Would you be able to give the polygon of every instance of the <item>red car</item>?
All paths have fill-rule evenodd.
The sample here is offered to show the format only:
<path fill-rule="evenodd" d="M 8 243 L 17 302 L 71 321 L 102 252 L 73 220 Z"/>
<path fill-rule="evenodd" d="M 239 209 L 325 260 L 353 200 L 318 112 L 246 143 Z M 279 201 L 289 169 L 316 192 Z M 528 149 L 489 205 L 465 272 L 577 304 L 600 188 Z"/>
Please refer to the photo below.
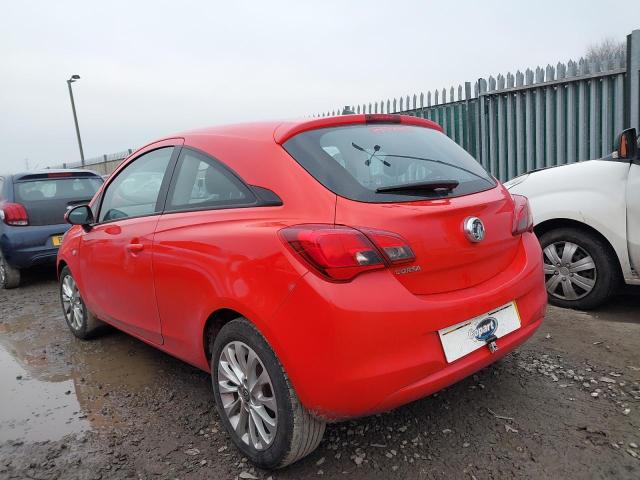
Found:
<path fill-rule="evenodd" d="M 70 209 L 66 219 L 75 226 L 65 236 L 58 258 L 61 300 L 68 326 L 78 338 L 91 337 L 103 321 L 212 374 L 213 388 L 220 419 L 241 452 L 262 468 L 284 467 L 315 450 L 328 422 L 385 411 L 431 394 L 492 363 L 525 341 L 541 325 L 546 305 L 541 249 L 532 231 L 532 219 L 526 198 L 512 195 L 433 122 L 412 117 L 391 115 L 351 115 L 294 122 L 257 123 L 204 129 L 154 142 L 132 154 L 109 178 L 89 205 Z"/>

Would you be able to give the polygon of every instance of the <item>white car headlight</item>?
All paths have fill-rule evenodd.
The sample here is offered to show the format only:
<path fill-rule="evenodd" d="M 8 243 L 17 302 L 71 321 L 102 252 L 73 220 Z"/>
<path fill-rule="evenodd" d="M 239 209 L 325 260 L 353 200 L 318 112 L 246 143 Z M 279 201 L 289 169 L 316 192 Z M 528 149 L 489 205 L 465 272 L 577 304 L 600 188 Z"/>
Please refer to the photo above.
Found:
<path fill-rule="evenodd" d="M 509 190 L 513 187 L 520 184 L 526 180 L 528 178 L 529 174 L 527 173 L 514 178 L 504 183 L 504 186 Z"/>

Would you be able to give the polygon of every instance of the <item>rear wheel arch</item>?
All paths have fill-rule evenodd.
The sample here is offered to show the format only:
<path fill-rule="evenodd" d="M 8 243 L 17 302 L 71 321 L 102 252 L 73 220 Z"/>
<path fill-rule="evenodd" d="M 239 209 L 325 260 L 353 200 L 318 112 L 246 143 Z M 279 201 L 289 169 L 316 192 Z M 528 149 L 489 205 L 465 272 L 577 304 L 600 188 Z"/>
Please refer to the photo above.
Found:
<path fill-rule="evenodd" d="M 231 321 L 238 318 L 246 318 L 244 315 L 232 309 L 224 308 L 215 311 L 210 314 L 205 323 L 203 330 L 203 353 L 208 363 L 210 362 L 213 342 L 221 328 Z"/>
<path fill-rule="evenodd" d="M 622 271 L 621 261 L 611 243 L 601 232 L 587 224 L 579 221 L 567 218 L 557 218 L 544 221 L 534 227 L 534 232 L 539 240 L 546 232 L 562 228 L 574 228 L 593 235 L 603 242 L 608 248 L 608 253 L 617 260 L 617 271 L 622 279 L 623 274 Z"/>
<path fill-rule="evenodd" d="M 278 347 L 277 339 L 273 338 L 268 328 L 267 324 L 256 322 L 255 317 L 247 313 L 241 313 L 245 309 L 223 308 L 219 308 L 211 313 L 207 318 L 202 329 L 202 342 L 201 351 L 206 360 L 206 364 L 211 370 L 211 362 L 214 342 L 218 334 L 224 326 L 234 320 L 238 320 L 243 319 L 252 325 L 255 330 L 263 337 L 276 356 L 283 370 L 288 377 L 293 389 L 297 391 L 293 380 L 289 375 L 289 371 Z"/>

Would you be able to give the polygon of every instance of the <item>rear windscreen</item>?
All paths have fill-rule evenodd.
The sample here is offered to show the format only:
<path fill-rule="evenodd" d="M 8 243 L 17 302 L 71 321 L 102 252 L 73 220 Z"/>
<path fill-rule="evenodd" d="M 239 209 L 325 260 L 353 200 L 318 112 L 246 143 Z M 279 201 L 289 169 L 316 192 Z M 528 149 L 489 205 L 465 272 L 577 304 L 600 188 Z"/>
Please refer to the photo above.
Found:
<path fill-rule="evenodd" d="M 341 196 L 354 200 L 366 202 L 397 202 L 460 196 L 493 188 L 497 184 L 481 165 L 463 149 L 441 132 L 430 128 L 393 124 L 366 124 L 318 129 L 298 134 L 286 142 L 283 147 L 299 164 L 328 189 Z M 401 193 L 376 192 L 381 188 L 407 185 L 442 181 L 458 182 L 450 191 L 441 189 L 431 191 L 425 190 L 417 194 L 415 190 Z"/>
<path fill-rule="evenodd" d="M 20 203 L 27 203 L 36 201 L 51 200 L 90 200 L 103 182 L 98 178 L 59 178 L 57 179 L 48 179 L 19 182 L 14 185 L 16 201 Z"/>

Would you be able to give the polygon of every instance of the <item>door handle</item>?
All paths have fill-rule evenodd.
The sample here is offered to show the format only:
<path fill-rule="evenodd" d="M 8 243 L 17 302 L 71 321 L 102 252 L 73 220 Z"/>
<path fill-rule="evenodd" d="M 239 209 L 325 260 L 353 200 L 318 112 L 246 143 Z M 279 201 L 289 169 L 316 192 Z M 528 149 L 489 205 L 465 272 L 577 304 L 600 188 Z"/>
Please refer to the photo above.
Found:
<path fill-rule="evenodd" d="M 126 246 L 126 249 L 131 253 L 137 253 L 141 252 L 144 249 L 144 245 L 141 243 L 131 243 Z"/>

